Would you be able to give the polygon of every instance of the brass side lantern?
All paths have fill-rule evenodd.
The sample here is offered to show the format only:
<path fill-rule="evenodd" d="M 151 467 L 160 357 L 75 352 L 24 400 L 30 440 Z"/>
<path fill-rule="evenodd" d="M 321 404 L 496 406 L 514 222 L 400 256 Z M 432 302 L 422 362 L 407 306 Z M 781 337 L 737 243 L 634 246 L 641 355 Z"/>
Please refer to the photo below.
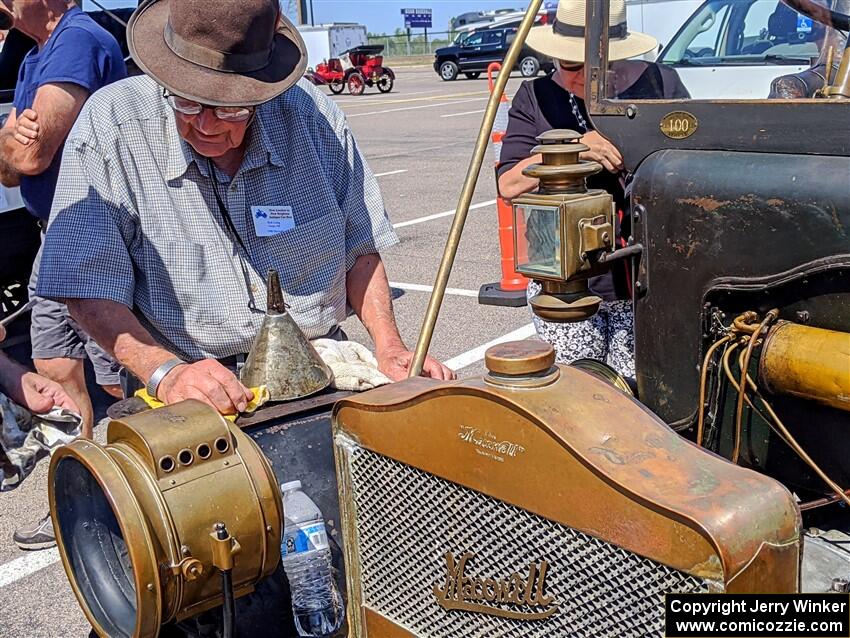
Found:
<path fill-rule="evenodd" d="M 574 131 L 562 129 L 549 131 L 536 138 L 539 143 L 531 152 L 542 154 L 543 162 L 525 167 L 523 174 L 540 180 L 539 191 L 519 196 L 513 200 L 515 270 L 542 285 L 541 293 L 531 298 L 530 303 L 535 314 L 548 321 L 568 322 L 585 320 L 597 312 L 601 299 L 588 289 L 588 279 L 608 270 L 603 255 L 613 252 L 615 228 L 613 197 L 602 189 L 587 189 L 585 179 L 603 170 L 600 163 L 580 160 L 578 155 L 589 148 L 577 141 L 581 135 Z"/>
<path fill-rule="evenodd" d="M 185 619 L 252 591 L 256 582 L 272 573 L 280 560 L 282 505 L 275 475 L 256 444 L 236 426 L 197 400 L 172 405 L 110 422 L 105 447 L 91 440 L 78 440 L 60 449 L 52 456 L 49 479 L 50 506 L 60 554 L 72 588 L 86 616 L 99 636 L 114 638 L 154 638 L 163 623 Z"/>

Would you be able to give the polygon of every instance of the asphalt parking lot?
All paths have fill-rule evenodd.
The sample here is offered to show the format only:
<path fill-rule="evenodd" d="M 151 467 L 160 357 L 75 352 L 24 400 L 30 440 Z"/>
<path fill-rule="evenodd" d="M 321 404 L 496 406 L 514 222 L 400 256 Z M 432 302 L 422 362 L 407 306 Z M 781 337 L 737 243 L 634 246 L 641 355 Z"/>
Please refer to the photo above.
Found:
<path fill-rule="evenodd" d="M 345 94 L 333 97 L 347 116 L 361 148 L 381 186 L 390 218 L 396 227 L 401 242 L 383 255 L 394 291 L 396 315 L 402 336 L 411 349 L 415 344 L 488 97 L 486 79 L 442 82 L 430 67 L 398 68 L 394 92 L 381 95 L 375 88 L 356 98 Z M 528 310 L 480 306 L 476 294 L 482 284 L 499 280 L 499 254 L 492 158 L 490 154 L 482 172 L 432 344 L 431 354 L 450 364 L 462 377 L 482 373 L 484 349 L 496 340 L 527 338 L 532 335 Z M 17 491 L 0 496 L 0 637 L 50 638 L 87 636 L 89 629 L 68 584 L 55 549 L 32 553 L 19 552 L 10 539 L 15 527 L 37 520 L 47 511 L 46 478 L 48 464 L 44 463 Z M 356 319 L 349 319 L 344 327 L 352 339 L 371 345 L 368 335 Z M 512 77 L 507 92 L 513 94 L 521 79 Z"/>

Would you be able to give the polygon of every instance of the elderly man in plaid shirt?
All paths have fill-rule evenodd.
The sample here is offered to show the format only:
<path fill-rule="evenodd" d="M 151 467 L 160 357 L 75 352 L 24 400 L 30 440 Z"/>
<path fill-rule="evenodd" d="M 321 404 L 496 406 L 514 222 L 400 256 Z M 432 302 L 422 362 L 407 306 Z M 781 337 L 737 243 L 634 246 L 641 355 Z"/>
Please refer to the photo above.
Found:
<path fill-rule="evenodd" d="M 166 404 L 193 397 L 209 403 L 225 414 L 243 410 L 252 395 L 225 365 L 249 350 L 265 313 L 265 272 L 277 269 L 293 317 L 309 338 L 337 335 L 350 306 L 373 336 L 379 368 L 393 380 L 404 377 L 412 357 L 396 328 L 387 278 L 378 251 L 397 242 L 377 185 L 342 115 L 333 103 L 301 78 L 306 64 L 305 47 L 294 26 L 281 15 L 276 0 L 150 0 L 139 7 L 127 28 L 131 53 L 146 75 L 114 84 L 90 97 L 67 141 L 41 267 L 38 295 L 65 300 L 75 320 Z M 452 371 L 430 358 L 424 369 L 432 378 L 452 378 Z"/>

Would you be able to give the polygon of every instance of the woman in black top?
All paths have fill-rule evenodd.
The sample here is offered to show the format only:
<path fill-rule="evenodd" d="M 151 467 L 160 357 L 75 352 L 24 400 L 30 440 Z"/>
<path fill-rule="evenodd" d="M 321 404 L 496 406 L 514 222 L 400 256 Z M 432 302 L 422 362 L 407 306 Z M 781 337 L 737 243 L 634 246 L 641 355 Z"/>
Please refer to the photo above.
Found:
<path fill-rule="evenodd" d="M 583 99 L 585 74 L 583 68 L 585 0 L 560 0 L 554 24 L 534 28 L 528 38 L 528 45 L 558 62 L 555 72 L 550 76 L 523 83 L 514 97 L 507 130 L 502 146 L 498 171 L 499 194 L 509 199 L 537 189 L 538 181 L 521 174 L 524 167 L 541 161 L 541 155 L 529 156 L 539 134 L 551 129 L 571 129 L 583 134 L 581 142 L 590 148 L 580 158 L 599 162 L 605 170 L 587 179 L 589 187 L 603 189 L 613 195 L 618 211 L 627 211 L 624 190 L 625 177 L 620 151 L 593 129 Z M 606 362 L 626 377 L 634 377 L 634 333 L 629 281 L 624 262 L 619 262 L 609 274 L 591 279 L 590 289 L 604 300 L 599 312 L 588 321 L 568 324 L 550 323 L 533 316 L 538 335 L 555 347 L 558 361 L 566 363 L 582 358 L 591 358 Z M 611 69 L 617 95 L 619 99 L 682 98 L 690 97 L 673 70 L 641 61 L 613 61 Z M 614 60 L 640 55 L 655 48 L 656 42 L 651 36 L 628 32 L 625 25 L 625 0 L 612 0 L 610 7 L 609 59 Z M 532 296 L 540 292 L 540 285 L 532 282 L 527 293 Z M 626 238 L 630 229 L 621 226 L 619 235 Z"/>

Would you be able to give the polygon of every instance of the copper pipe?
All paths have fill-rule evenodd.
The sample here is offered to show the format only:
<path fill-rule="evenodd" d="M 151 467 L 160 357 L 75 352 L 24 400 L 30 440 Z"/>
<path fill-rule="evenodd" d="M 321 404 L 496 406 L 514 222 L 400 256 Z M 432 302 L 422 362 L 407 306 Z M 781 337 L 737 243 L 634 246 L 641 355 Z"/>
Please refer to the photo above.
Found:
<path fill-rule="evenodd" d="M 812 469 L 836 494 L 835 499 L 829 502 L 834 502 L 838 500 L 843 500 L 850 506 L 850 495 L 834 482 L 826 474 L 804 450 L 785 426 L 768 403 L 760 393 L 758 388 L 747 373 L 746 378 L 747 387 L 752 388 L 773 421 L 773 427 L 777 429 L 780 436 L 804 462 L 808 464 Z M 742 389 L 736 381 L 729 367 L 729 358 L 734 350 L 738 348 L 740 344 L 734 343 L 724 354 L 722 360 L 724 370 L 730 383 L 740 395 Z M 752 409 L 760 413 L 756 407 L 747 396 L 743 387 L 745 399 Z M 827 502 L 821 503 L 815 500 L 807 509 L 828 504 Z"/>
<path fill-rule="evenodd" d="M 780 430 L 777 429 L 768 416 L 767 416 L 753 403 L 749 397 L 745 395 L 745 400 L 748 406 L 761 418 L 766 422 L 771 429 L 773 431 L 785 442 L 790 445 Z M 731 372 L 728 365 L 725 368 L 725 373 L 730 384 L 736 392 L 740 392 L 740 387 Z"/>
<path fill-rule="evenodd" d="M 837 494 L 833 494 L 833 495 L 825 497 L 812 501 L 805 502 L 799 505 L 801 511 L 805 511 L 829 505 L 842 500 Z M 850 495 L 850 490 L 846 490 L 844 495 Z"/>
<path fill-rule="evenodd" d="M 420 375 L 429 349 L 435 327 L 463 230 L 481 167 L 483 163 L 499 104 L 512 70 L 516 63 L 527 36 L 535 21 L 543 0 L 531 0 L 512 44 L 506 56 L 487 105 L 474 150 L 472 159 L 466 176 L 431 296 L 415 350 L 408 376 L 413 377 Z"/>
<path fill-rule="evenodd" d="M 767 401 L 761 394 L 757 386 L 747 374 L 746 379 L 748 385 L 759 399 L 775 424 L 779 428 L 791 447 L 834 492 L 842 500 L 848 505 L 850 505 L 850 496 L 822 470 L 797 442 L 782 422 L 781 420 Z"/>
<path fill-rule="evenodd" d="M 735 332 L 746 334 L 753 334 L 758 327 L 752 323 L 758 319 L 758 314 L 753 311 L 748 311 L 736 317 L 733 321 L 733 328 Z"/>
<path fill-rule="evenodd" d="M 748 368 L 754 346 L 765 329 L 769 324 L 776 320 L 779 314 L 777 309 L 773 309 L 768 312 L 763 320 L 758 326 L 756 330 L 750 337 L 741 365 L 741 377 L 740 386 L 736 408 L 735 429 L 735 441 L 732 456 L 732 462 L 737 464 L 740 452 L 740 446 L 742 434 L 742 421 L 743 415 L 744 397 L 746 390 L 746 379 L 748 372 Z"/>
<path fill-rule="evenodd" d="M 720 346 L 734 339 L 732 335 L 727 335 L 716 342 L 709 348 L 704 359 L 700 379 L 700 386 L 698 412 L 697 445 L 702 446 L 704 431 L 705 409 L 705 394 L 707 378 L 707 369 L 714 354 Z"/>

